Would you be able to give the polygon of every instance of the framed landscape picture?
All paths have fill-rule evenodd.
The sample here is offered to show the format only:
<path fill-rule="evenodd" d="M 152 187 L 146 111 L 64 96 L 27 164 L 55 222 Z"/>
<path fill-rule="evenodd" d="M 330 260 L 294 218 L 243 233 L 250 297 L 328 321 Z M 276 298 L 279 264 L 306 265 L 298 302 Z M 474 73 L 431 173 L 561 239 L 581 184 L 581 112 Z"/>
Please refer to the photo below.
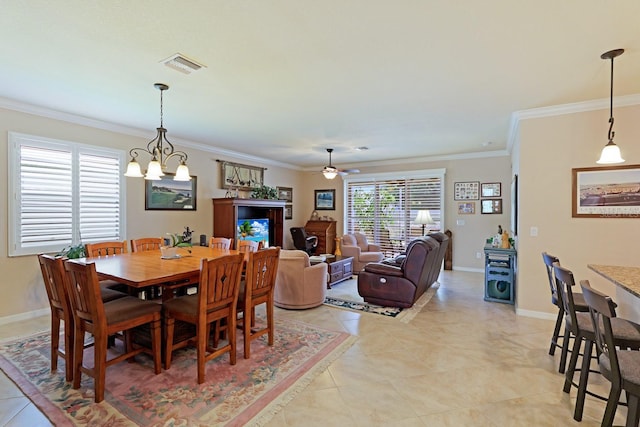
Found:
<path fill-rule="evenodd" d="M 327 189 L 325 190 L 315 190 L 315 197 L 314 210 L 335 210 L 335 189 Z"/>
<path fill-rule="evenodd" d="M 174 174 L 166 173 L 161 180 L 145 180 L 145 210 L 187 210 L 196 211 L 197 178 L 194 175 L 190 181 L 173 181 Z"/>
<path fill-rule="evenodd" d="M 572 169 L 572 217 L 611 218 L 640 218 L 640 165 L 576 168 Z"/>
<path fill-rule="evenodd" d="M 289 187 L 276 187 L 278 195 L 278 199 L 287 201 L 288 203 L 292 203 L 293 199 L 293 188 Z"/>

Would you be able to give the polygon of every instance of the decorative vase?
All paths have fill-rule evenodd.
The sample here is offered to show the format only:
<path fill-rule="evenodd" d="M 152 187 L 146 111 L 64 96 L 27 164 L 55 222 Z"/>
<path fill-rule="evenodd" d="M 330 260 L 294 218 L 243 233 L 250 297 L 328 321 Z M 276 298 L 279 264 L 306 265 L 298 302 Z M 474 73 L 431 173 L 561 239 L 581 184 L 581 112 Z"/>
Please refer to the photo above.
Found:
<path fill-rule="evenodd" d="M 178 253 L 177 254 L 178 248 L 176 247 L 167 246 L 163 246 L 159 249 L 161 249 L 161 254 L 162 258 L 173 258 L 177 257 Z"/>

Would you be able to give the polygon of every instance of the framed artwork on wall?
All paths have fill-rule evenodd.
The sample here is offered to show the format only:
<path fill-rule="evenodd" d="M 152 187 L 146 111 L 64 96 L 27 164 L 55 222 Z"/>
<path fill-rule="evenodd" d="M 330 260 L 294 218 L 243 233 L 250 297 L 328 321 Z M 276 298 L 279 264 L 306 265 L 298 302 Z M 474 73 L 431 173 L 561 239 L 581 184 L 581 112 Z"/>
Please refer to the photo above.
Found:
<path fill-rule="evenodd" d="M 324 190 L 315 190 L 314 205 L 314 210 L 335 210 L 335 189 L 328 189 Z"/>
<path fill-rule="evenodd" d="M 640 165 L 572 168 L 572 217 L 609 218 L 640 218 Z"/>
<path fill-rule="evenodd" d="M 477 181 L 472 182 L 454 182 L 454 200 L 479 200 L 479 187 L 480 183 Z"/>
<path fill-rule="evenodd" d="M 458 205 L 458 214 L 475 214 L 475 202 L 459 202 Z"/>
<path fill-rule="evenodd" d="M 264 180 L 264 168 L 246 165 L 223 161 L 220 160 L 222 172 L 222 188 L 245 191 L 250 191 L 254 188 L 263 186 Z"/>
<path fill-rule="evenodd" d="M 487 197 L 490 198 L 501 197 L 501 183 L 482 183 L 481 186 L 481 194 L 483 198 Z"/>
<path fill-rule="evenodd" d="M 481 214 L 502 214 L 502 199 L 483 199 L 481 202 Z"/>
<path fill-rule="evenodd" d="M 187 210 L 196 211 L 197 178 L 194 175 L 190 181 L 173 181 L 174 174 L 166 173 L 161 180 L 145 180 L 145 210 Z"/>
<path fill-rule="evenodd" d="M 292 208 L 293 210 L 292 204 L 285 204 L 284 212 L 285 218 L 286 219 L 292 219 L 293 215 L 292 212 Z"/>
<path fill-rule="evenodd" d="M 278 199 L 287 201 L 288 203 L 292 203 L 293 199 L 293 189 L 290 187 L 276 187 L 278 195 Z"/>

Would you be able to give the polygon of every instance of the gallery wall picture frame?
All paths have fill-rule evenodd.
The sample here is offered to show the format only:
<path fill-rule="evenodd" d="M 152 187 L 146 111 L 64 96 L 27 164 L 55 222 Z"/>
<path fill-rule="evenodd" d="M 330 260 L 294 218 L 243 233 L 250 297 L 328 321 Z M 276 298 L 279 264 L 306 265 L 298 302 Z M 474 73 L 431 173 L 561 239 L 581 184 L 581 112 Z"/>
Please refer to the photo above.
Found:
<path fill-rule="evenodd" d="M 293 205 L 291 204 L 285 204 L 284 211 L 284 215 L 286 220 L 289 220 L 293 218 Z"/>
<path fill-rule="evenodd" d="M 335 210 L 335 189 L 324 189 L 322 190 L 314 190 L 314 210 Z"/>
<path fill-rule="evenodd" d="M 459 215 L 470 214 L 475 214 L 475 202 L 458 202 L 458 213 Z"/>
<path fill-rule="evenodd" d="M 501 197 L 501 183 L 497 182 L 491 183 L 481 183 L 481 194 L 482 198 L 492 198 Z"/>
<path fill-rule="evenodd" d="M 479 188 L 480 184 L 479 181 L 472 181 L 468 182 L 454 182 L 454 200 L 479 200 Z"/>
<path fill-rule="evenodd" d="M 265 168 L 247 165 L 224 161 L 219 161 L 221 164 L 222 178 L 221 176 L 222 188 L 234 190 L 250 191 L 255 188 L 263 186 L 264 180 L 264 174 Z"/>
<path fill-rule="evenodd" d="M 481 205 L 481 214 L 502 214 L 502 199 L 484 199 L 480 201 Z"/>
<path fill-rule="evenodd" d="M 197 203 L 197 177 L 193 175 L 191 181 L 173 181 L 174 174 L 166 173 L 160 180 L 145 180 L 145 210 L 169 210 L 196 211 Z"/>
<path fill-rule="evenodd" d="M 289 187 L 283 187 L 277 186 L 279 187 L 276 187 L 278 195 L 278 199 L 287 201 L 288 203 L 292 203 L 293 201 L 293 188 Z"/>
<path fill-rule="evenodd" d="M 640 165 L 616 166 L 577 168 L 572 168 L 572 217 L 577 218 L 640 218 Z"/>

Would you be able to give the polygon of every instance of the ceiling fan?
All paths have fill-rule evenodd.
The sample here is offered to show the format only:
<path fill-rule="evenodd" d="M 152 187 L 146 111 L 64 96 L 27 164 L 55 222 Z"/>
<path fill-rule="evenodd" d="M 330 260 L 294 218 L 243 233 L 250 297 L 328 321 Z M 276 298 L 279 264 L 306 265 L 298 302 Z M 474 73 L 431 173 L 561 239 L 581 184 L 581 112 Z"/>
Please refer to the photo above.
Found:
<path fill-rule="evenodd" d="M 323 174 L 326 179 L 334 179 L 338 175 L 343 176 L 347 175 L 351 173 L 357 173 L 361 172 L 357 169 L 348 169 L 340 170 L 332 165 L 331 158 L 332 153 L 334 148 L 327 148 L 326 150 L 329 154 L 329 165 L 324 167 L 322 171 Z"/>

